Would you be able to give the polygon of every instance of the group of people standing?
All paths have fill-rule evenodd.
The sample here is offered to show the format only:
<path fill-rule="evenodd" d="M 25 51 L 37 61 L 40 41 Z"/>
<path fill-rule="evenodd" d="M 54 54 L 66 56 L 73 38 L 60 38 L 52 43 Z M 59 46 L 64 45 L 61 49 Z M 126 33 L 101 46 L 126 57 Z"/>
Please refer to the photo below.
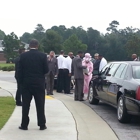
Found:
<path fill-rule="evenodd" d="M 84 54 L 82 51 L 79 51 L 77 57 L 74 58 L 72 62 L 72 74 L 74 75 L 75 83 L 75 89 L 74 100 L 77 101 L 77 100 L 82 101 L 84 100 L 84 94 L 87 99 L 88 99 L 89 87 L 90 82 L 92 78 L 92 75 L 94 75 L 98 74 L 101 70 L 107 63 L 106 59 L 100 54 L 98 54 L 96 53 L 94 57 L 95 57 L 95 58 L 92 63 L 92 58 L 90 54 L 88 53 L 85 54 L 85 57 Z M 84 56 L 84 58 L 82 57 Z"/>
<path fill-rule="evenodd" d="M 21 126 L 18 128 L 24 130 L 28 130 L 29 118 L 28 114 L 29 114 L 30 105 L 32 98 L 33 97 L 34 97 L 36 106 L 37 114 L 38 126 L 40 126 L 40 130 L 43 130 L 47 128 L 46 125 L 46 120 L 44 111 L 45 99 L 45 82 L 46 84 L 47 95 L 53 95 L 54 81 L 54 77 L 57 76 L 57 92 L 60 93 L 64 91 L 65 94 L 72 94 L 70 91 L 71 80 L 71 76 L 74 76 L 75 82 L 74 100 L 77 101 L 83 101 L 84 95 L 85 94 L 89 95 L 88 94 L 88 92 L 89 84 L 92 78 L 93 70 L 94 68 L 98 71 L 107 63 L 105 59 L 100 55 L 96 57 L 94 62 L 91 61 L 91 55 L 88 53 L 85 54 L 81 51 L 79 51 L 76 57 L 74 57 L 72 52 L 69 52 L 67 57 L 64 57 L 64 51 L 60 51 L 60 55 L 56 58 L 54 50 L 53 52 L 52 50 L 48 56 L 47 55 L 43 53 L 39 52 L 38 49 L 39 44 L 37 40 L 33 39 L 30 43 L 29 45 L 30 47 L 30 51 L 23 53 L 25 51 L 24 49 L 20 51 L 20 56 L 16 59 L 15 66 L 15 79 L 16 77 L 18 87 L 17 88 L 16 99 L 16 103 L 18 106 L 22 106 L 22 117 Z M 22 96 L 22 103 L 21 100 L 21 94 Z"/>
<path fill-rule="evenodd" d="M 49 69 L 49 71 L 46 75 L 46 85 L 47 95 L 53 95 L 54 83 L 54 78 L 57 77 L 57 92 L 60 93 L 64 90 L 64 93 L 67 94 L 71 94 L 70 91 L 71 75 L 71 66 L 73 55 L 73 53 L 71 52 L 69 52 L 67 57 L 64 57 L 64 52 L 65 51 L 61 50 L 60 55 L 56 58 L 54 50 L 53 52 L 52 50 L 47 58 L 48 65 Z"/>

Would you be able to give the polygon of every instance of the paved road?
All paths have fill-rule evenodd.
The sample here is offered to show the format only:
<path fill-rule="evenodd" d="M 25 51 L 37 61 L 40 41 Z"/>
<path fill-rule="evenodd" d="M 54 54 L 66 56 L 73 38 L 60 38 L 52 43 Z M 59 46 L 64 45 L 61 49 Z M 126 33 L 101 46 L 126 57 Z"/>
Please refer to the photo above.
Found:
<path fill-rule="evenodd" d="M 99 105 L 92 105 L 87 102 L 89 101 L 86 101 L 85 104 L 86 104 L 92 108 L 97 114 L 107 122 L 114 131 L 120 140 L 140 140 L 140 117 L 133 117 L 132 121 L 128 124 L 122 124 L 118 122 L 117 117 L 117 110 L 114 108 L 102 102 L 99 103 Z"/>
<path fill-rule="evenodd" d="M 10 82 L 16 82 L 16 81 L 14 77 L 14 72 L 13 71 L 11 72 L 1 72 L 0 70 L 0 80 Z"/>
<path fill-rule="evenodd" d="M 84 101 L 86 102 L 82 102 L 89 106 L 102 118 L 106 121 L 116 134 L 120 140 L 140 140 L 140 117 L 134 117 L 131 122 L 132 123 L 126 124 L 122 124 L 118 122 L 117 118 L 116 109 L 102 102 L 99 103 L 99 105 L 92 105 L 87 102 L 89 101 Z M 0 72 L 0 79 L 4 81 L 13 82 L 15 82 L 14 75 L 14 73 L 12 72 Z"/>

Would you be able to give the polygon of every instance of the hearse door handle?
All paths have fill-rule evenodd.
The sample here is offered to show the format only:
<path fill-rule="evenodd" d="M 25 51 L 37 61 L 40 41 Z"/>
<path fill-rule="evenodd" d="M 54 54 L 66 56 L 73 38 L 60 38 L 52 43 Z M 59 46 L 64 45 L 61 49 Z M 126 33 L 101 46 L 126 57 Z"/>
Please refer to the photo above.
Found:
<path fill-rule="evenodd" d="M 108 83 L 106 84 L 110 84 L 111 82 L 107 80 L 106 82 Z"/>
<path fill-rule="evenodd" d="M 118 87 L 122 87 L 122 85 L 119 85 L 117 84 Z"/>
<path fill-rule="evenodd" d="M 121 87 L 123 86 L 115 83 L 111 83 L 114 85 L 119 86 L 117 87 Z"/>

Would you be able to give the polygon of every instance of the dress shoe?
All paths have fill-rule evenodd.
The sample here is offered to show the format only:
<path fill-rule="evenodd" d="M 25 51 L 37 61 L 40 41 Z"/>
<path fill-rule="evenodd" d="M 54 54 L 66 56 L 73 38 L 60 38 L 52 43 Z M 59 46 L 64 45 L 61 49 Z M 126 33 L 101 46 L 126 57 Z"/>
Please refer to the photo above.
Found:
<path fill-rule="evenodd" d="M 48 128 L 45 126 L 40 126 L 40 130 L 44 130 Z"/>
<path fill-rule="evenodd" d="M 73 99 L 76 101 L 78 101 L 78 99 Z"/>
<path fill-rule="evenodd" d="M 53 93 L 49 94 L 52 95 L 53 95 Z"/>
<path fill-rule="evenodd" d="M 80 100 L 78 101 L 86 101 L 82 99 Z"/>
<path fill-rule="evenodd" d="M 28 128 L 26 127 L 19 126 L 19 129 L 24 130 L 28 130 Z"/>
<path fill-rule="evenodd" d="M 16 103 L 17 106 L 22 106 L 22 102 L 20 103 Z"/>
<path fill-rule="evenodd" d="M 74 94 L 72 93 L 64 93 L 67 94 Z"/>

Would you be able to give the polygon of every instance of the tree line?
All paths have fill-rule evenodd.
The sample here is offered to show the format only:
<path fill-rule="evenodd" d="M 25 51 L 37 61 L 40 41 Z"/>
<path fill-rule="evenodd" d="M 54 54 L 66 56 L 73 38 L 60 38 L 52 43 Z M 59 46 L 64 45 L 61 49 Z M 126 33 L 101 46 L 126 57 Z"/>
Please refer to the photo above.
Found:
<path fill-rule="evenodd" d="M 119 25 L 119 21 L 113 20 L 106 29 L 108 33 L 104 34 L 100 33 L 99 31 L 90 27 L 86 30 L 84 30 L 82 26 L 76 27 L 72 26 L 71 28 L 67 28 L 63 25 L 57 26 L 53 26 L 49 29 L 45 30 L 43 26 L 41 24 L 37 24 L 35 30 L 31 33 L 26 32 L 18 39 L 16 35 L 13 32 L 9 35 L 5 35 L 3 31 L 0 30 L 0 39 L 3 39 L 4 45 L 4 51 L 7 57 L 6 50 L 7 52 L 13 50 L 10 48 L 16 49 L 22 47 L 21 42 L 22 41 L 26 43 L 29 43 L 32 38 L 34 38 L 38 40 L 40 44 L 39 49 L 44 52 L 47 53 L 51 51 L 52 50 L 56 52 L 57 55 L 61 49 L 62 51 L 62 49 L 67 53 L 71 50 L 75 55 L 79 49 L 85 52 L 89 52 L 93 57 L 95 53 L 99 53 L 103 55 L 108 61 L 116 61 L 131 60 L 131 54 L 133 53 L 137 53 L 135 54 L 140 55 L 140 29 L 131 27 L 127 27 L 123 29 L 118 29 Z M 16 40 L 17 40 L 18 46 L 14 41 L 12 42 L 10 39 Z M 8 48 L 10 49 L 7 51 L 7 47 Z M 9 41 L 8 42 L 8 38 L 10 38 Z M 11 53 L 10 56 L 11 58 Z"/>

